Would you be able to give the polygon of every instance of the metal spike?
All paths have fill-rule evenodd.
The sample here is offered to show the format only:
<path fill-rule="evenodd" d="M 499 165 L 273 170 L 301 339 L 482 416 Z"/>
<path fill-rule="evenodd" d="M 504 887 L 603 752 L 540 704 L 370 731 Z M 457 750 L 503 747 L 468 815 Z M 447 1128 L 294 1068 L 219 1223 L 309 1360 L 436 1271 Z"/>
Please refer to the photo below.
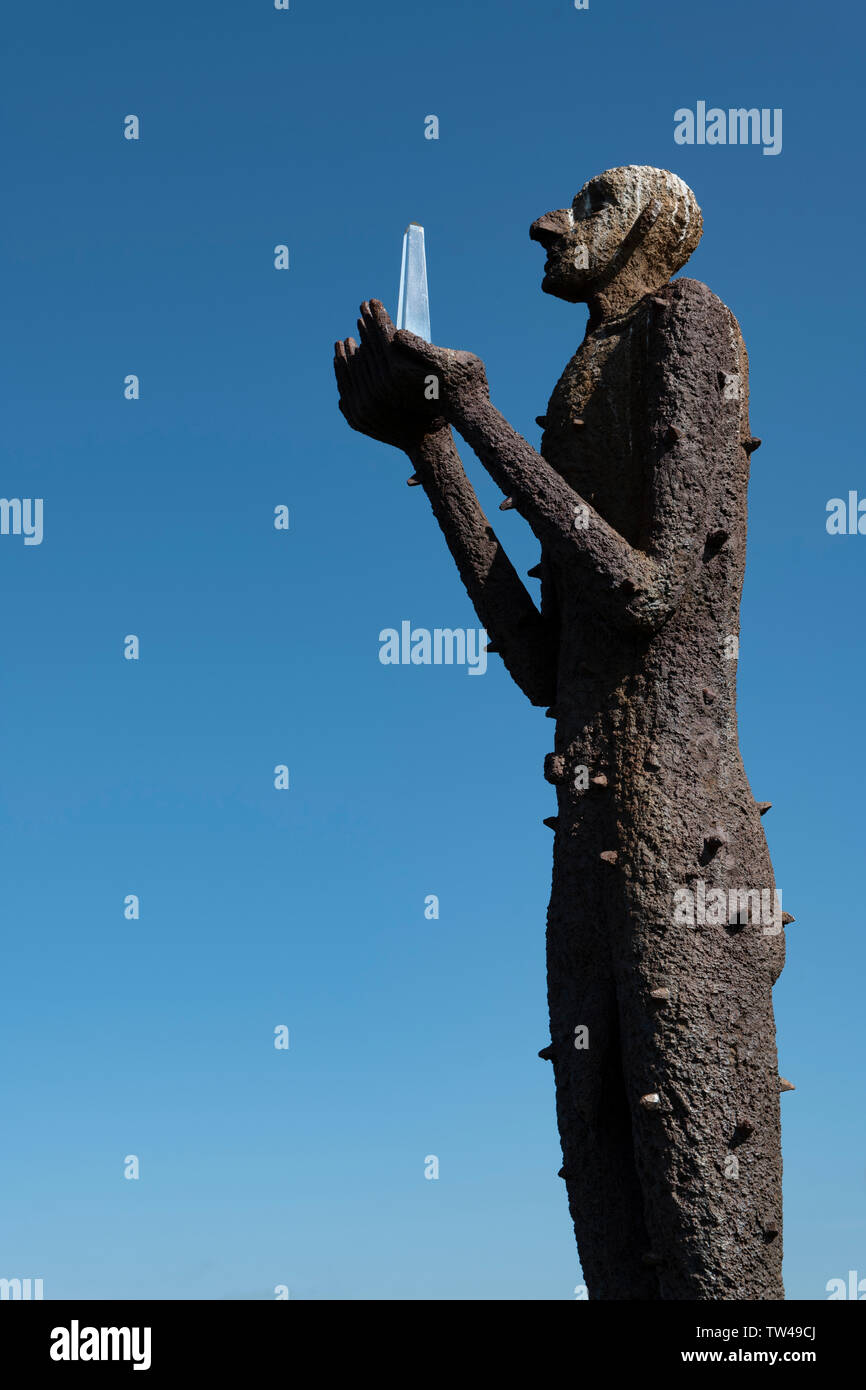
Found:
<path fill-rule="evenodd" d="M 660 297 L 653 297 L 652 302 L 659 306 L 666 307 L 668 306 L 668 300 L 664 298 Z"/>
<path fill-rule="evenodd" d="M 563 755 L 553 752 L 546 755 L 544 761 L 544 779 L 555 785 L 565 780 L 565 760 Z"/>
<path fill-rule="evenodd" d="M 661 1104 L 659 1093 L 650 1093 L 641 1096 L 639 1102 L 642 1107 L 646 1109 L 653 1109 L 658 1108 Z"/>
<path fill-rule="evenodd" d="M 590 779 L 592 784 L 601 788 L 607 787 L 608 783 L 608 779 L 606 775 L 602 773 Z"/>
<path fill-rule="evenodd" d="M 650 991 L 650 998 L 661 1001 L 668 1001 L 671 997 L 670 989 L 666 987 L 660 987 Z"/>
<path fill-rule="evenodd" d="M 787 925 L 795 922 L 796 918 L 788 912 L 783 912 L 782 917 L 782 921 L 783 925 Z"/>
<path fill-rule="evenodd" d="M 720 527 L 715 529 L 708 534 L 706 544 L 712 548 L 717 549 L 721 548 L 729 538 L 729 532 L 725 529 Z"/>
<path fill-rule="evenodd" d="M 573 418 L 572 422 L 573 428 L 581 428 L 585 426 L 585 421 L 581 418 Z"/>
<path fill-rule="evenodd" d="M 556 720 L 558 717 L 558 709 L 554 706 L 550 706 L 545 712 L 545 717 L 547 717 Z"/>
<path fill-rule="evenodd" d="M 540 579 L 542 576 L 542 565 L 540 563 L 527 571 L 527 576 Z"/>
<path fill-rule="evenodd" d="M 536 417 L 535 416 L 536 424 L 543 429 L 547 426 L 547 417 L 543 415 L 540 415 Z"/>
<path fill-rule="evenodd" d="M 506 511 L 514 508 L 515 504 L 511 497 L 506 497 L 499 505 L 499 511 Z"/>
<path fill-rule="evenodd" d="M 500 654 L 500 648 L 496 645 L 489 642 L 485 650 L 487 654 Z"/>
<path fill-rule="evenodd" d="M 565 1169 L 561 1167 L 558 1171 L 557 1176 L 565 1180 L 566 1176 Z"/>
<path fill-rule="evenodd" d="M 553 1061 L 554 1051 L 553 1044 L 551 1043 L 538 1052 L 538 1057 L 543 1060 Z"/>
<path fill-rule="evenodd" d="M 772 807 L 773 803 L 768 801 L 764 802 L 757 802 L 756 804 L 761 816 L 765 815 Z"/>
<path fill-rule="evenodd" d="M 554 816 L 543 819 L 543 824 L 552 830 L 557 831 L 559 823 L 559 817 Z"/>
<path fill-rule="evenodd" d="M 600 854 L 600 859 L 605 862 L 614 865 L 617 863 L 618 857 L 618 852 L 614 850 L 612 851 L 605 851 Z"/>
<path fill-rule="evenodd" d="M 760 447 L 762 443 L 761 439 L 757 437 L 752 437 L 743 442 L 743 447 L 749 455 Z"/>
<path fill-rule="evenodd" d="M 779 1079 L 779 1088 L 780 1092 L 794 1091 L 796 1089 L 795 1085 L 785 1078 L 780 1076 Z"/>
<path fill-rule="evenodd" d="M 413 487 L 421 485 L 421 479 L 416 475 L 418 474 L 414 474 L 407 479 L 407 486 Z"/>

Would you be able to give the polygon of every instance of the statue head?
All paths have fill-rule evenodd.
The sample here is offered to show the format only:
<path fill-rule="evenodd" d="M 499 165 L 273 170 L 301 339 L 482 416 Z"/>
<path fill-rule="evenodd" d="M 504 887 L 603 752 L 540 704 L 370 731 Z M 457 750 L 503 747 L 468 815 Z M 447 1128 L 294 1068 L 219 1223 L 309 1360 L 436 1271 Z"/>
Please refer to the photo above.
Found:
<path fill-rule="evenodd" d="M 588 181 L 576 195 L 570 208 L 547 213 L 532 224 L 529 235 L 548 251 L 542 290 L 571 302 L 595 303 L 608 313 L 622 313 L 645 294 L 661 286 L 684 265 L 700 241 L 703 217 L 693 193 L 677 175 L 649 166 L 625 166 L 606 171 Z"/>

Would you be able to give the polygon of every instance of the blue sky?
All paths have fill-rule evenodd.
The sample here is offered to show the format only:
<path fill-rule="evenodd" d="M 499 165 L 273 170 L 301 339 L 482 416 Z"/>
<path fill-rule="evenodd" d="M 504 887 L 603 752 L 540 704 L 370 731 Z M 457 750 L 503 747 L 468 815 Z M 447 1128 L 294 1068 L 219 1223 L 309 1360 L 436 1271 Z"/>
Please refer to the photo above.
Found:
<path fill-rule="evenodd" d="M 741 746 L 755 796 L 775 803 L 765 823 L 790 927 L 787 966 L 775 991 L 781 1072 L 798 1086 L 783 1098 L 787 1296 L 822 1299 L 827 1279 L 866 1272 L 864 1229 L 862 728 L 864 537 L 826 534 L 826 501 L 862 488 L 861 15 L 847 6 L 774 0 L 703 8 L 685 0 L 454 4 L 293 0 L 287 13 L 264 0 L 72 6 L 54 1 L 9 12 L 1 88 L 5 129 L 3 496 L 44 498 L 43 544 L 0 536 L 4 947 L 0 1277 L 43 1277 L 45 1297 L 271 1298 L 280 1283 L 296 1298 L 570 1299 L 580 1278 L 562 1182 L 550 1068 L 535 1057 L 547 1040 L 544 945 L 554 799 L 540 772 L 553 729 L 493 661 L 482 679 L 459 667 L 385 667 L 377 660 L 381 628 L 478 626 L 421 490 L 406 489 L 407 460 L 349 431 L 337 410 L 330 356 L 367 296 L 396 309 L 402 228 L 412 219 L 426 226 L 433 340 L 483 356 L 495 402 L 531 441 L 557 375 L 583 335 L 585 313 L 539 293 L 543 252 L 527 238 L 529 223 L 604 168 L 636 162 L 671 168 L 692 186 L 704 211 L 705 237 L 688 268 L 737 313 L 751 357 L 754 454 L 739 673 Z M 674 145 L 674 111 L 697 104 L 783 109 L 783 150 Z M 469 456 L 466 465 L 518 569 L 536 563 L 537 543 Z M 122 138 L 126 114 L 140 116 L 141 140 Z M 141 400 L 123 399 L 126 374 L 140 376 Z M 128 633 L 141 638 L 140 661 L 122 659 Z M 271 526 L 277 504 L 291 508 L 287 534 Z M 128 893 L 141 896 L 140 921 L 123 919 Z M 140 1180 L 123 1179 L 125 1155 L 139 1156 Z M 278 243 L 290 247 L 290 270 L 273 269 Z M 439 895 L 440 919 L 424 919 L 425 895 Z M 440 116 L 440 140 L 423 139 L 429 113 Z M 290 767 L 290 790 L 272 787 L 279 763 Z M 439 1181 L 424 1180 L 426 1155 L 439 1156 Z M 289 1051 L 273 1049 L 278 1024 L 290 1028 Z"/>

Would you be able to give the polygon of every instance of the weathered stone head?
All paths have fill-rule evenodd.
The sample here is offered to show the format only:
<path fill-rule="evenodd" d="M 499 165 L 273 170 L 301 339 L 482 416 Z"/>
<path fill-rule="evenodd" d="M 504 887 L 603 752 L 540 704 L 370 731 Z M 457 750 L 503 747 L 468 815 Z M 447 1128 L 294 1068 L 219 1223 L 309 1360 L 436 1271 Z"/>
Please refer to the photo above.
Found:
<path fill-rule="evenodd" d="M 606 171 L 587 182 L 574 198 L 571 208 L 549 212 L 532 224 L 529 235 L 548 251 L 542 290 L 573 303 L 599 301 L 610 312 L 623 312 L 641 296 L 663 285 L 686 263 L 702 235 L 702 214 L 693 193 L 677 175 L 649 166 L 626 166 Z"/>

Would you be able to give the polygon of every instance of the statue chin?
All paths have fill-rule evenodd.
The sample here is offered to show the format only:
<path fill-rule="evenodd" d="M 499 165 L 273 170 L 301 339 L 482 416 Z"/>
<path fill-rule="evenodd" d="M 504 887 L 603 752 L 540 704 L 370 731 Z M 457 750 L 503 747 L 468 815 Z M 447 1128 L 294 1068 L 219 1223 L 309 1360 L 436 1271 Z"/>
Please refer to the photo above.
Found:
<path fill-rule="evenodd" d="M 581 303 L 585 294 L 575 287 L 566 287 L 559 276 L 546 273 L 541 281 L 541 289 L 545 293 L 571 303 Z"/>

